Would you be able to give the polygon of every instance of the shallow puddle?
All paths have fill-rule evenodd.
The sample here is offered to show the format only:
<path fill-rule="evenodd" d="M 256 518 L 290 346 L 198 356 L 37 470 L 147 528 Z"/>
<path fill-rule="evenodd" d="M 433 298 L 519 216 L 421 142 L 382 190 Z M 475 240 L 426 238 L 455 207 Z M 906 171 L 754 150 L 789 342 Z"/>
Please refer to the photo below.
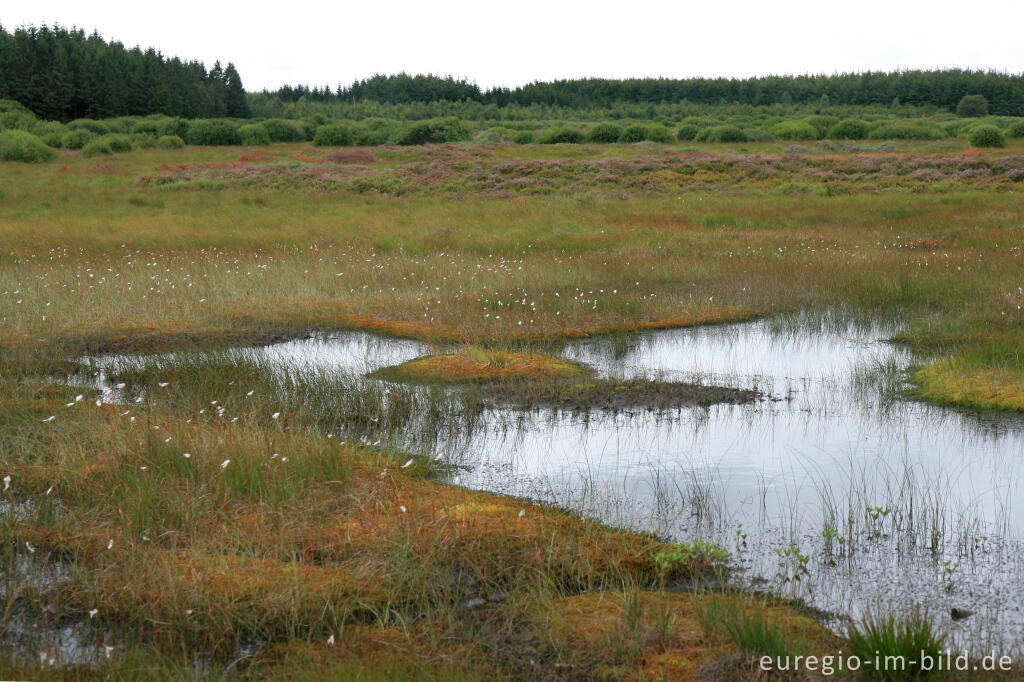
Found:
<path fill-rule="evenodd" d="M 749 404 L 587 413 L 489 408 L 473 430 L 433 444 L 428 454 L 459 465 L 456 483 L 567 507 L 586 515 L 679 540 L 710 539 L 730 549 L 743 580 L 807 602 L 829 613 L 857 615 L 877 604 L 924 608 L 949 630 L 955 644 L 979 651 L 1019 651 L 1024 630 L 1024 505 L 1014 505 L 1024 479 L 1024 420 L 1018 416 L 977 415 L 901 399 L 902 371 L 914 361 L 903 348 L 884 342 L 896 329 L 821 322 L 761 321 L 570 342 L 561 355 L 593 367 L 600 377 L 625 379 L 648 377 L 758 390 L 767 397 Z M 431 352 L 424 344 L 358 333 L 344 333 L 235 352 L 288 372 L 313 369 L 340 370 L 360 375 Z M 948 614 L 953 606 L 976 614 L 954 622 Z M 387 434 L 392 444 L 410 447 L 402 433 Z M 100 365 L 115 366 L 119 359 L 107 358 Z"/>

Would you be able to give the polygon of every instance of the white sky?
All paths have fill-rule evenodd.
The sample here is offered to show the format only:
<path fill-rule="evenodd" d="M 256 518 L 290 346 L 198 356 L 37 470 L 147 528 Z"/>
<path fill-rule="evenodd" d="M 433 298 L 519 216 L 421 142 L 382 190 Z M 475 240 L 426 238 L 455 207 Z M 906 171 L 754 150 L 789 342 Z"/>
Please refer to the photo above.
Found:
<path fill-rule="evenodd" d="M 20 24 L 74 25 L 129 45 L 154 46 L 165 55 L 201 60 L 210 68 L 216 59 L 235 62 L 247 90 L 273 89 L 283 84 L 335 85 L 379 73 L 429 73 L 466 77 L 483 87 L 520 85 L 535 80 L 592 76 L 615 78 L 653 76 L 742 76 L 924 68 L 965 67 L 1024 73 L 1024 0 L 925 1 L 917 0 L 778 0 L 679 0 L 675 2 L 520 0 L 505 2 L 369 0 L 363 2 L 257 1 L 244 3 L 186 0 L 171 2 L 48 0 L 40 3 L 5 2 L 0 5 L 0 22 L 8 32 Z"/>

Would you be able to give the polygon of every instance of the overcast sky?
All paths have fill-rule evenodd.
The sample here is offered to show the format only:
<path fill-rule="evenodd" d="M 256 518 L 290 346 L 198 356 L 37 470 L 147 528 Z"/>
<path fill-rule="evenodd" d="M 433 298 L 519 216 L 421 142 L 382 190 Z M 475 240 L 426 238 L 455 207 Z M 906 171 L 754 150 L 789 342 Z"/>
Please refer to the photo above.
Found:
<path fill-rule="evenodd" d="M 431 73 L 468 78 L 484 87 L 572 77 L 735 76 L 958 67 L 1024 72 L 1024 0 L 924 1 L 914 0 L 779 0 L 775 2 L 728 0 L 678 0 L 674 2 L 521 0 L 510 2 L 402 1 L 230 3 L 190 0 L 171 2 L 48 0 L 39 3 L 5 2 L 0 5 L 0 21 L 8 31 L 21 24 L 74 25 L 133 46 L 156 47 L 166 55 L 200 60 L 210 67 L 216 59 L 235 62 L 248 91 L 290 84 L 335 85 L 379 73 Z"/>

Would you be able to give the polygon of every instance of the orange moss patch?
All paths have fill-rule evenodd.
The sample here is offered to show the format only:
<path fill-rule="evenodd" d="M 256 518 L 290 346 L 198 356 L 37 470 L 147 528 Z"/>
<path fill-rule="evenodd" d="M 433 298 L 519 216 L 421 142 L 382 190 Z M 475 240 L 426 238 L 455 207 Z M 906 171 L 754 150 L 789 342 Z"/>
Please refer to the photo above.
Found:
<path fill-rule="evenodd" d="M 957 405 L 971 408 L 1024 411 L 1024 377 L 1021 373 L 1008 370 L 974 368 L 967 366 L 962 362 L 954 359 L 936 363 L 918 370 L 913 374 L 913 381 L 919 386 L 916 397 L 944 404 Z"/>
<path fill-rule="evenodd" d="M 580 594 L 540 604 L 531 614 L 544 642 L 539 645 L 550 647 L 564 660 L 570 660 L 566 672 L 576 676 L 642 680 L 688 680 L 703 679 L 705 670 L 717 660 L 737 657 L 736 645 L 720 634 L 704 632 L 698 614 L 711 600 L 724 598 L 718 595 L 639 591 Z M 745 609 L 763 609 L 767 619 L 795 640 L 803 640 L 813 652 L 834 652 L 838 644 L 836 637 L 824 627 L 782 603 L 763 605 L 755 598 L 743 601 Z M 612 667 L 608 666 L 609 651 L 620 660 Z"/>
<path fill-rule="evenodd" d="M 563 378 L 585 375 L 588 371 L 584 366 L 566 360 L 538 354 L 487 351 L 476 349 L 470 349 L 462 353 L 422 357 L 397 366 L 382 369 L 373 374 L 379 378 L 417 383 L 428 382 L 478 382 L 549 378 Z"/>

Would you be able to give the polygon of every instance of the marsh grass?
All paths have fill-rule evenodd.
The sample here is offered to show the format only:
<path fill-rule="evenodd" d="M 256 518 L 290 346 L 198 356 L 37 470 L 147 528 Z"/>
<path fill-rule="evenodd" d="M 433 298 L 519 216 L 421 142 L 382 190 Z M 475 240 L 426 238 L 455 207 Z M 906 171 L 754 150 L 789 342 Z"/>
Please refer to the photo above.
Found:
<path fill-rule="evenodd" d="M 478 423 L 487 396 L 375 382 L 310 370 L 280 372 L 237 355 L 207 354 L 212 348 L 301 336 L 312 330 L 363 329 L 400 336 L 521 351 L 562 339 L 614 333 L 623 352 L 628 331 L 722 322 L 803 310 L 841 309 L 846 317 L 910 320 L 901 341 L 923 351 L 956 358 L 958 377 L 996 371 L 1008 397 L 1016 396 L 1020 375 L 1020 201 L 1007 173 L 1020 149 L 958 156 L 949 144 L 901 143 L 890 147 L 786 153 L 782 145 L 751 145 L 752 154 L 699 146 L 658 157 L 645 147 L 379 148 L 349 164 L 297 145 L 268 147 L 257 159 L 240 149 L 141 150 L 100 160 L 65 154 L 60 166 L 6 165 L 0 227 L 0 464 L 13 479 L 0 512 L 0 559 L 5 577 L 3 667 L 22 677 L 80 677 L 359 676 L 623 676 L 647 660 L 692 654 L 692 644 L 660 634 L 686 604 L 651 588 L 689 575 L 692 565 L 661 576 L 652 557 L 667 546 L 648 536 L 614 530 L 557 510 L 437 484 L 435 466 L 392 437 L 404 429 L 429 442 Z M 922 497 L 901 495 L 896 477 L 891 500 L 875 490 L 833 504 L 834 527 L 853 541 L 872 532 L 913 537 L 921 546 L 968 547 L 971 514 Z M 20 617 L 49 626 L 82 623 L 117 646 L 110 659 L 57 670 L 22 657 L 8 627 Z M 90 371 L 69 362 L 87 353 L 184 352 L 134 361 L 114 370 L 127 404 L 94 406 Z M 710 480 L 661 483 L 665 496 L 681 491 L 706 525 L 720 525 L 727 509 Z M 736 641 L 761 649 L 777 646 L 771 623 L 735 612 Z M 596 614 L 606 592 L 612 619 L 578 619 L 599 636 L 592 642 L 562 622 L 565 613 Z M 59 581 L 45 582 L 18 562 L 27 554 L 60 571 Z M 938 387 L 928 398 L 963 403 L 955 380 Z M 864 510 L 881 506 L 894 510 L 880 522 Z"/>
<path fill-rule="evenodd" d="M 707 635 L 723 634 L 729 637 L 740 651 L 757 656 L 768 656 L 779 661 L 807 652 L 808 643 L 791 635 L 777 620 L 766 612 L 767 601 L 760 604 L 741 599 L 734 595 L 719 595 L 710 598 L 698 612 L 698 620 Z"/>
<path fill-rule="evenodd" d="M 849 651 L 864 661 L 882 661 L 882 666 L 865 666 L 866 675 L 873 678 L 894 680 L 929 677 L 935 674 L 909 662 L 920 662 L 922 655 L 932 656 L 936 661 L 945 648 L 945 636 L 937 630 L 926 613 L 902 613 L 898 615 L 880 611 L 868 615 L 859 623 L 850 622 L 847 629 Z"/>

